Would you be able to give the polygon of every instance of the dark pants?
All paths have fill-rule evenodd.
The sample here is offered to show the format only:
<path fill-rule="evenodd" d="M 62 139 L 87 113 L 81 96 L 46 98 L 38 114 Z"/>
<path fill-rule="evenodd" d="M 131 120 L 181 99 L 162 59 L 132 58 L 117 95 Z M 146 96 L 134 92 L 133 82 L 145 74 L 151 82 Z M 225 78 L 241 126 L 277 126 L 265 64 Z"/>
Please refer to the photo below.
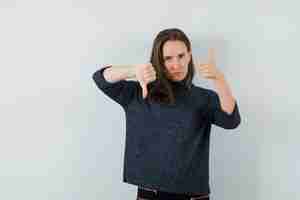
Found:
<path fill-rule="evenodd" d="M 171 193 L 160 191 L 144 188 L 138 187 L 137 196 L 137 200 L 209 200 L 209 195 L 207 194 L 179 194 Z"/>

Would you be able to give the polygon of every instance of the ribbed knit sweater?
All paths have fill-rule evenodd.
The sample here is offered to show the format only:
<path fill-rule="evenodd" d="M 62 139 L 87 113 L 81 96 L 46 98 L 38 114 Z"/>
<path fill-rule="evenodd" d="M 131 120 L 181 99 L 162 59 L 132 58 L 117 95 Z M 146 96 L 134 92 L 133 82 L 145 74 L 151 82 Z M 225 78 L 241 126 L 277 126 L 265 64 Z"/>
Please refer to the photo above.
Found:
<path fill-rule="evenodd" d="M 123 108 L 125 112 L 126 120 L 126 130 L 125 149 L 123 167 L 123 181 L 130 184 L 163 191 L 175 193 L 210 193 L 209 176 L 209 153 L 211 126 L 214 125 L 227 129 L 235 129 L 240 123 L 241 119 L 237 103 L 235 102 L 234 111 L 229 115 L 221 109 L 219 97 L 216 92 L 212 90 L 193 85 L 191 89 L 187 89 L 182 82 L 171 82 L 175 92 L 175 105 L 162 104 L 148 101 L 142 97 L 142 90 L 138 82 L 123 80 L 113 83 L 108 82 L 103 75 L 103 71 L 108 67 L 104 67 L 93 73 L 93 79 L 100 90 Z"/>

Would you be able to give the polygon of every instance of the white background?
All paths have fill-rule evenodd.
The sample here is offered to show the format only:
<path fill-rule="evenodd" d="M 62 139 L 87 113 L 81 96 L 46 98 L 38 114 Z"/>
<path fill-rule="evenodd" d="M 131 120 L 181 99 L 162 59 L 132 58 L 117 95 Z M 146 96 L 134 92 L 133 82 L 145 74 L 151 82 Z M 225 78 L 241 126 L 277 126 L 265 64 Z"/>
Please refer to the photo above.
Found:
<path fill-rule="evenodd" d="M 212 200 L 261 200 L 300 199 L 299 185 L 300 181 L 299 135 L 300 111 L 299 78 L 300 15 L 298 11 L 299 3 L 295 1 L 264 0 L 244 1 L 235 0 L 221 1 L 214 0 L 190 1 L 161 0 L 143 1 L 60 0 L 44 1 L 39 0 L 15 1 L 1 0 L 0 7 L 0 185 L 0 199 L 11 200 L 27 199 L 34 200 L 64 200 L 135 199 L 136 187 L 122 182 L 122 171 L 125 136 L 125 116 L 122 109 L 97 89 L 92 79 L 92 73 L 102 64 L 135 64 L 148 62 L 153 39 L 160 30 L 173 27 L 182 28 L 190 38 L 193 46 L 194 59 L 204 57 L 208 46 L 216 49 L 217 63 L 220 70 L 224 72 L 238 101 L 243 122 L 237 129 L 229 130 L 213 127 L 211 141 L 211 156 L 210 167 Z M 212 86 L 209 82 L 197 77 L 196 84 Z"/>

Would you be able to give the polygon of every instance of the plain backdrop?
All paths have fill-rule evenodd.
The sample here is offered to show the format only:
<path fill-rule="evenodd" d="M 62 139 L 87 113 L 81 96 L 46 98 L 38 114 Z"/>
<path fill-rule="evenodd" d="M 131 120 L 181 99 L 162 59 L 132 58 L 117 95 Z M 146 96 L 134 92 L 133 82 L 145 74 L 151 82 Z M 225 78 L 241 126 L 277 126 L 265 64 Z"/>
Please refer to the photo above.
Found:
<path fill-rule="evenodd" d="M 92 79 L 92 73 L 105 64 L 135 64 L 148 62 L 154 37 L 162 29 L 176 27 L 182 29 L 191 39 L 194 59 L 205 58 L 208 47 L 215 48 L 218 68 L 224 73 L 238 102 L 243 122 L 236 130 L 225 130 L 214 126 L 212 130 L 210 157 L 210 182 L 212 193 L 211 200 L 277 200 L 284 199 L 295 200 L 300 199 L 300 170 L 299 143 L 300 103 L 299 83 L 300 63 L 299 59 L 300 33 L 300 15 L 297 9 L 300 5 L 299 1 L 260 0 L 248 1 L 230 0 L 226 1 L 208 0 L 197 1 L 157 0 L 148 1 L 138 0 L 127 1 L 107 0 L 26 0 L 0 0 L 0 171 L 0 199 L 11 200 L 62 200 L 135 199 L 136 186 L 122 182 L 122 172 L 125 136 L 125 114 L 121 107 L 98 90 Z M 195 84 L 212 88 L 211 82 L 195 77 Z"/>

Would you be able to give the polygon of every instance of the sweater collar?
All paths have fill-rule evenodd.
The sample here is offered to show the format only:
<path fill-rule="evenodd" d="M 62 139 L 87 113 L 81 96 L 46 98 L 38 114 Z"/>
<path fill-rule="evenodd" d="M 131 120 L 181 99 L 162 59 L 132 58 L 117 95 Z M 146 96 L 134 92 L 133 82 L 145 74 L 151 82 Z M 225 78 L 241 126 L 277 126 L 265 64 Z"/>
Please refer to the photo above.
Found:
<path fill-rule="evenodd" d="M 175 95 L 176 96 L 180 96 L 188 94 L 190 90 L 189 89 L 187 85 L 186 85 L 184 80 L 180 81 L 170 81 L 170 83 L 172 87 L 173 91 Z"/>
<path fill-rule="evenodd" d="M 186 85 L 184 80 L 178 81 L 176 81 L 170 80 L 170 83 L 174 89 L 188 89 L 187 85 Z"/>

